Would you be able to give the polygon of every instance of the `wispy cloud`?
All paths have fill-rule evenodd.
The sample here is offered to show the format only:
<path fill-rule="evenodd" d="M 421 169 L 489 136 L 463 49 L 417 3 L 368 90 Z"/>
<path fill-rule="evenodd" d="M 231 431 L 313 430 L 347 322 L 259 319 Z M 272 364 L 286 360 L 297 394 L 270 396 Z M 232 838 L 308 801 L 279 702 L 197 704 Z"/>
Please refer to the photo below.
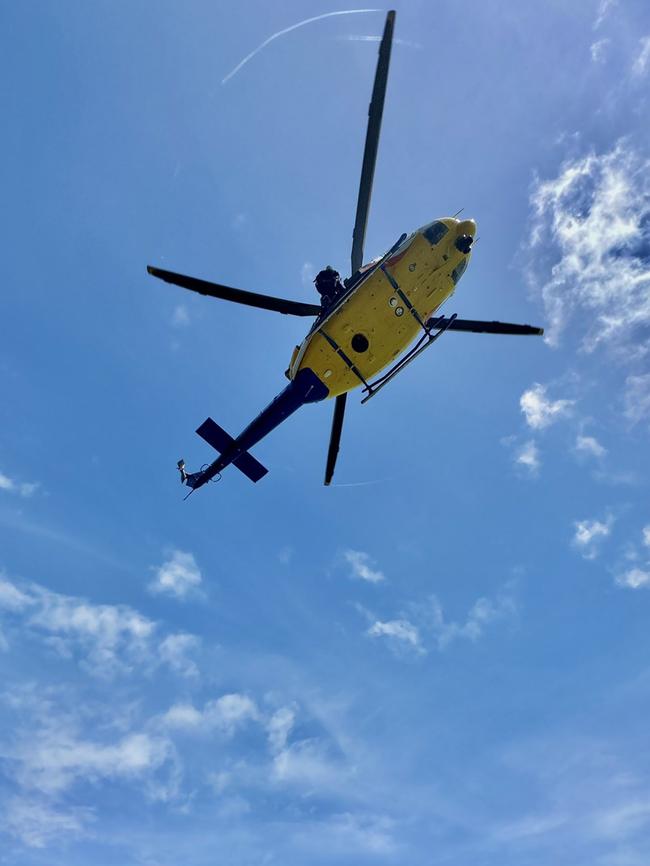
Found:
<path fill-rule="evenodd" d="M 344 553 L 344 558 L 351 568 L 351 576 L 371 583 L 377 583 L 386 579 L 382 571 L 375 570 L 373 561 L 367 553 L 361 551 L 347 550 Z"/>
<path fill-rule="evenodd" d="M 383 37 L 379 35 L 365 35 L 348 34 L 335 37 L 337 41 L 358 42 L 364 42 L 379 43 Z M 419 43 L 402 39 L 397 37 L 393 37 L 393 45 L 397 45 L 414 49 L 420 50 L 424 47 Z"/>
<path fill-rule="evenodd" d="M 533 478 L 538 476 L 541 466 L 541 461 L 539 455 L 539 450 L 534 440 L 528 440 L 516 451 L 514 456 L 515 464 L 523 468 L 528 475 Z"/>
<path fill-rule="evenodd" d="M 312 285 L 316 272 L 313 264 L 309 261 L 305 261 L 301 268 L 301 282 L 303 287 L 313 289 L 313 285 Z"/>
<path fill-rule="evenodd" d="M 176 549 L 172 551 L 167 560 L 157 568 L 154 580 L 149 583 L 148 588 L 153 594 L 165 594 L 180 599 L 184 599 L 190 595 L 196 595 L 202 581 L 201 572 L 192 553 Z"/>
<path fill-rule="evenodd" d="M 192 656 L 198 649 L 200 642 L 196 636 L 188 633 L 175 633 L 167 636 L 159 643 L 158 650 L 161 661 L 166 664 L 174 671 L 185 677 L 196 677 L 200 674 L 198 667 Z"/>
<path fill-rule="evenodd" d="M 0 818 L 0 828 L 19 840 L 27 847 L 41 849 L 48 847 L 70 837 L 80 837 L 85 834 L 87 825 L 95 819 L 94 809 L 81 807 L 71 808 L 60 808 L 44 800 L 32 797 L 17 796 L 10 799 L 5 808 L 3 818 Z"/>
<path fill-rule="evenodd" d="M 520 399 L 520 408 L 525 417 L 527 425 L 535 430 L 540 430 L 548 427 L 554 423 L 570 414 L 575 401 L 567 399 L 550 400 L 547 396 L 547 386 L 537 383 L 523 393 Z"/>
<path fill-rule="evenodd" d="M 492 599 L 480 597 L 471 606 L 464 621 L 456 621 L 447 619 L 439 599 L 433 594 L 425 603 L 412 603 L 407 606 L 407 611 L 396 618 L 384 621 L 375 618 L 369 611 L 359 608 L 360 612 L 372 622 L 366 632 L 366 636 L 385 639 L 390 649 L 400 656 L 411 654 L 425 655 L 433 648 L 444 652 L 453 642 L 465 640 L 476 643 L 492 623 L 513 619 L 517 613 L 517 605 L 512 587 L 509 583 Z"/>
<path fill-rule="evenodd" d="M 402 618 L 383 622 L 379 620 L 375 621 L 367 630 L 366 634 L 371 637 L 381 637 L 386 638 L 395 645 L 405 645 L 419 652 L 425 652 L 421 644 L 420 635 L 417 627 L 405 619 Z"/>
<path fill-rule="evenodd" d="M 196 675 L 196 667 L 189 657 L 198 642 L 192 635 L 174 634 L 159 638 L 157 624 L 127 605 L 94 604 L 82 598 L 57 593 L 35 583 L 21 585 L 0 574 L 0 609 L 6 610 L 9 639 L 13 633 L 18 641 L 26 637 L 38 639 L 51 651 L 63 658 L 77 660 L 81 667 L 96 676 L 107 678 L 128 674 L 142 667 L 152 669 L 161 664 L 166 664 L 173 670 L 184 675 Z"/>
<path fill-rule="evenodd" d="M 618 585 L 632 589 L 646 588 L 650 588 L 650 569 L 644 569 L 636 567 L 623 572 L 616 576 L 616 582 Z"/>
<path fill-rule="evenodd" d="M 611 10 L 613 8 L 618 4 L 618 0 L 600 0 L 598 7 L 597 14 L 593 27 L 597 29 L 601 26 Z"/>
<path fill-rule="evenodd" d="M 650 417 L 650 373 L 645 374 L 628 376 L 625 382 L 624 401 L 624 412 L 626 417 L 634 424 Z"/>
<path fill-rule="evenodd" d="M 641 38 L 639 44 L 639 53 L 635 59 L 632 68 L 632 74 L 637 78 L 643 77 L 650 68 L 650 34 Z"/>
<path fill-rule="evenodd" d="M 179 328 L 187 327 L 190 323 L 190 317 L 186 306 L 182 304 L 178 304 L 174 309 L 172 314 L 171 321 L 172 326 Z"/>
<path fill-rule="evenodd" d="M 269 744 L 272 751 L 276 753 L 282 751 L 286 746 L 289 735 L 294 725 L 296 716 L 294 708 L 290 707 L 280 707 L 271 717 L 266 725 Z"/>
<path fill-rule="evenodd" d="M 595 559 L 599 552 L 600 543 L 611 534 L 611 530 L 613 523 L 613 518 L 609 515 L 605 521 L 593 519 L 578 520 L 574 522 L 574 529 L 573 544 L 581 553 L 584 558 L 589 559 Z"/>
<path fill-rule="evenodd" d="M 0 472 L 0 491 L 15 494 L 24 498 L 30 498 L 40 485 L 38 482 L 20 482 Z"/>
<path fill-rule="evenodd" d="M 541 293 L 550 325 L 545 335 L 549 343 L 557 346 L 561 334 L 575 314 L 586 352 L 605 344 L 628 361 L 640 358 L 648 351 L 647 329 L 650 322 L 650 161 L 621 140 L 612 151 L 601 154 L 592 153 L 582 158 L 566 161 L 555 179 L 536 182 L 531 196 L 532 218 L 527 276 L 533 288 Z"/>
<path fill-rule="evenodd" d="M 576 451 L 581 454 L 598 458 L 604 457 L 607 453 L 607 449 L 601 445 L 595 437 L 578 434 L 576 440 Z"/>
<path fill-rule="evenodd" d="M 633 567 L 625 570 L 621 570 L 616 577 L 616 583 L 620 586 L 631 589 L 650 588 L 650 559 L 648 559 L 644 565 Z M 646 551 L 646 556 L 650 551 L 650 524 L 643 527 L 641 531 L 641 542 Z M 628 552 L 630 560 L 640 559 L 636 546 L 632 546 Z"/>
<path fill-rule="evenodd" d="M 252 59 L 273 41 L 297 29 L 312 23 L 328 18 L 337 16 L 369 13 L 381 11 L 382 10 L 374 9 L 355 9 L 335 11 L 308 18 L 281 30 L 276 32 L 266 39 L 256 48 L 246 56 L 222 79 L 221 84 L 224 85 L 235 75 Z"/>
<path fill-rule="evenodd" d="M 591 58 L 594 63 L 603 63 L 611 42 L 610 38 L 603 38 L 593 43 L 590 47 Z"/>

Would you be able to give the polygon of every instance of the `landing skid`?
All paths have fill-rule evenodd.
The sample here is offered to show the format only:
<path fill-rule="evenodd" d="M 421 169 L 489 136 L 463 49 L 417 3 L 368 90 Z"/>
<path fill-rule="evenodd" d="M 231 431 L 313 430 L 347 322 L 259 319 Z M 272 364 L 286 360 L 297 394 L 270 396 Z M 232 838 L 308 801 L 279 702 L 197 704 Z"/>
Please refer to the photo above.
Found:
<path fill-rule="evenodd" d="M 444 316 L 433 318 L 422 324 L 424 333 L 416 345 L 407 353 L 385 374 L 373 382 L 366 384 L 363 390 L 368 393 L 360 402 L 364 404 L 378 393 L 407 366 L 417 357 L 434 343 L 450 326 L 453 321 L 457 318 L 457 314 L 453 314 L 449 319 L 445 320 L 443 325 L 437 331 L 438 324 L 444 320 Z"/>

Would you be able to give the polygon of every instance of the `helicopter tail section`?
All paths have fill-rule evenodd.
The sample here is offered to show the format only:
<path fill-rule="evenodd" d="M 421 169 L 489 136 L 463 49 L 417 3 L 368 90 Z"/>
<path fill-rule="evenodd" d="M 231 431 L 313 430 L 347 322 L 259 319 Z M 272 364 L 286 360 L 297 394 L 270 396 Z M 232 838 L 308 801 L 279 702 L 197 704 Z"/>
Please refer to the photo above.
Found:
<path fill-rule="evenodd" d="M 236 441 L 209 416 L 196 431 L 209 445 L 222 454 L 230 449 Z M 232 462 L 238 469 L 252 481 L 256 483 L 269 471 L 247 451 L 242 451 Z"/>

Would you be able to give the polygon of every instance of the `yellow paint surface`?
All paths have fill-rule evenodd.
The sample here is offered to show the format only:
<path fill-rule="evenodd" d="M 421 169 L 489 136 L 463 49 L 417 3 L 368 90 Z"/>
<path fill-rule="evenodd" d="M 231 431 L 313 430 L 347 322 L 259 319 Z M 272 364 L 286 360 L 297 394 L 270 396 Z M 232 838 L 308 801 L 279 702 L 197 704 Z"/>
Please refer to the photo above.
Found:
<path fill-rule="evenodd" d="M 317 326 L 307 337 L 292 359 L 289 375 L 292 379 L 300 369 L 311 368 L 329 390 L 329 396 L 334 397 L 361 385 L 360 381 L 323 335 L 323 330 L 338 345 L 368 382 L 397 358 L 423 330 L 394 290 L 385 274 L 379 269 L 355 288 L 345 302 Z M 431 224 L 442 223 L 450 230 L 436 243 L 432 244 L 425 234 L 429 226 L 425 226 L 410 236 L 384 265 L 422 319 L 426 321 L 455 290 L 452 274 L 458 266 L 468 262 L 470 255 L 459 252 L 453 244 L 462 234 L 475 235 L 476 227 L 474 221 L 446 218 Z M 352 347 L 352 337 L 360 333 L 369 341 L 367 350 L 357 353 Z"/>

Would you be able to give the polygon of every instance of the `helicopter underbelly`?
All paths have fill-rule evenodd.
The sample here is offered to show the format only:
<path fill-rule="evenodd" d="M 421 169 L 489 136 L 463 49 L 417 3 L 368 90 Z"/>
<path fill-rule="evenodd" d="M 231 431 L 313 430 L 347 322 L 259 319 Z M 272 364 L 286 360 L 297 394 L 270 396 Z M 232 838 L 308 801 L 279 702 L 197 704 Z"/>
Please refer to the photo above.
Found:
<path fill-rule="evenodd" d="M 328 317 L 306 339 L 297 356 L 297 362 L 291 372 L 293 378 L 299 369 L 311 368 L 328 389 L 331 398 L 360 386 L 360 380 L 337 350 L 338 346 L 367 382 L 396 359 L 422 331 L 421 327 L 398 295 L 385 273 L 379 268 L 358 286 L 346 301 Z M 434 246 L 419 232 L 405 251 L 399 251 L 384 266 L 422 319 L 426 321 L 453 293 L 455 285 L 469 258 L 447 244 Z"/>

